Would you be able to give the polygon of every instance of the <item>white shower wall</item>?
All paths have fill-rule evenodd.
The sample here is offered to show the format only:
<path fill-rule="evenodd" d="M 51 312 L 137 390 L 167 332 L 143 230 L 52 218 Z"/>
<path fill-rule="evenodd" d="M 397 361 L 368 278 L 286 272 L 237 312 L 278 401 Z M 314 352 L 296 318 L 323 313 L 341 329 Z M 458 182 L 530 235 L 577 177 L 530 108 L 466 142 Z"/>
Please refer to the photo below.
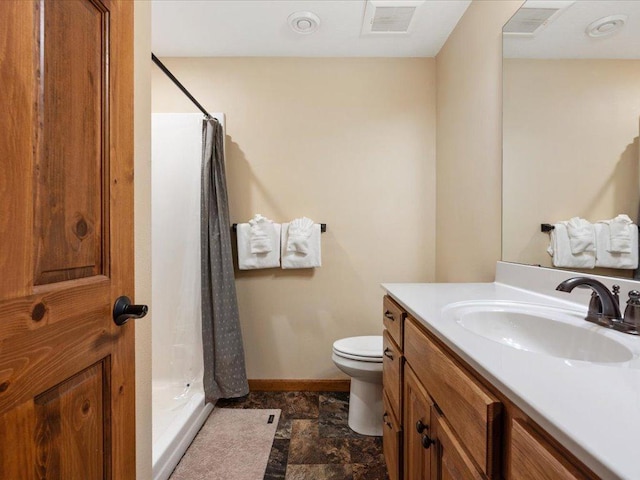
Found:
<path fill-rule="evenodd" d="M 211 405 L 205 406 L 202 382 L 203 370 L 201 327 L 200 254 L 200 213 L 202 130 L 203 115 L 199 114 L 152 114 L 152 294 L 153 316 L 152 336 L 153 428 L 153 465 L 154 479 L 161 480 L 168 477 L 211 409 Z M 223 115 L 216 116 L 223 124 Z"/>

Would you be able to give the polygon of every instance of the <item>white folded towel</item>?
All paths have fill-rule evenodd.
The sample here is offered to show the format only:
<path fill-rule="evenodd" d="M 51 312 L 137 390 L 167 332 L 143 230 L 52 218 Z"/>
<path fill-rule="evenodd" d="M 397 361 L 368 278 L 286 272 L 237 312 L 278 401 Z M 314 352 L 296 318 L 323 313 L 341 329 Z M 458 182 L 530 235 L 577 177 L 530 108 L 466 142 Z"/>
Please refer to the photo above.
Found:
<path fill-rule="evenodd" d="M 632 253 L 632 237 L 633 231 L 637 232 L 637 228 L 627 214 L 621 214 L 614 218 L 602 223 L 608 223 L 610 230 L 610 243 L 608 252 L 615 253 Z"/>
<path fill-rule="evenodd" d="M 550 233 L 550 244 L 547 250 L 553 259 L 552 262 L 554 267 L 577 268 L 590 269 L 595 267 L 596 261 L 596 251 L 585 251 L 574 255 L 571 250 L 570 242 L 567 230 L 566 222 L 554 224 L 554 228 Z"/>
<path fill-rule="evenodd" d="M 630 237 L 631 253 L 611 252 L 611 237 L 610 224 L 603 222 L 599 222 L 595 224 L 596 240 L 596 266 L 603 267 L 625 269 L 636 269 L 638 266 L 638 231 L 637 226 L 632 224 L 629 229 Z"/>
<path fill-rule="evenodd" d="M 321 267 L 321 228 L 320 224 L 313 224 L 309 238 L 307 240 L 308 249 L 306 253 L 288 250 L 288 240 L 290 224 L 283 222 L 281 232 L 281 261 L 283 269 L 310 268 Z"/>
<path fill-rule="evenodd" d="M 263 253 L 268 253 L 274 249 L 274 245 L 272 238 L 273 222 L 267 218 L 259 214 L 256 214 L 253 219 L 249 220 L 250 230 L 249 238 L 250 246 L 250 250 L 252 254 Z"/>
<path fill-rule="evenodd" d="M 312 234 L 314 222 L 311 219 L 304 217 L 293 220 L 289 224 L 286 248 L 287 252 L 296 252 L 306 254 L 309 252 L 309 240 Z"/>
<path fill-rule="evenodd" d="M 593 252 L 596 250 L 595 241 L 595 231 L 592 223 L 579 217 L 574 217 L 566 222 L 567 232 L 569 239 L 571 251 L 574 255 L 584 252 Z"/>
<path fill-rule="evenodd" d="M 237 224 L 237 238 L 238 266 L 240 270 L 246 270 L 268 268 L 275 268 L 280 266 L 280 248 L 273 248 L 270 252 L 252 253 L 251 236 L 251 225 L 248 223 Z M 278 246 L 280 239 L 281 225 L 272 222 L 269 229 L 266 225 L 263 225 L 263 230 L 268 233 L 269 239 L 273 246 Z"/>

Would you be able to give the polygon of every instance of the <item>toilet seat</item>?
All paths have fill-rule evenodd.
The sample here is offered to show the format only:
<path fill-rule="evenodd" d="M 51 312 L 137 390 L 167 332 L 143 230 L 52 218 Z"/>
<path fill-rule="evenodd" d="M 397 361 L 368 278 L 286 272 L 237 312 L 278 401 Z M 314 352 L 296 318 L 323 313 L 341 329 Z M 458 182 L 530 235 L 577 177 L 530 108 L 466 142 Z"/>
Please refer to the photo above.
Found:
<path fill-rule="evenodd" d="M 383 345 L 382 336 L 361 336 L 345 338 L 335 341 L 333 345 L 333 352 L 340 357 L 358 361 L 378 363 L 382 363 L 382 355 Z"/>

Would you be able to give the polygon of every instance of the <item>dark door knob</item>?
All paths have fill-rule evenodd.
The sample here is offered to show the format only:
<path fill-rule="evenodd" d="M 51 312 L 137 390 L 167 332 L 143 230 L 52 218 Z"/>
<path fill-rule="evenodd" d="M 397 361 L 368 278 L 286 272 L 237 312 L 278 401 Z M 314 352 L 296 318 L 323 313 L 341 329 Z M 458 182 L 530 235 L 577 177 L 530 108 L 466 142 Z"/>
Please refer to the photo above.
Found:
<path fill-rule="evenodd" d="M 130 298 L 126 296 L 120 296 L 115 300 L 113 311 L 113 319 L 115 324 L 119 326 L 123 325 L 132 318 L 142 318 L 148 313 L 148 305 L 139 305 L 131 304 Z"/>
<path fill-rule="evenodd" d="M 424 424 L 421 420 L 418 420 L 416 423 L 416 431 L 420 434 L 422 434 L 424 430 L 428 428 L 428 426 Z"/>
<path fill-rule="evenodd" d="M 422 436 L 421 443 L 423 447 L 423 448 L 427 449 L 435 442 L 426 434 Z"/>

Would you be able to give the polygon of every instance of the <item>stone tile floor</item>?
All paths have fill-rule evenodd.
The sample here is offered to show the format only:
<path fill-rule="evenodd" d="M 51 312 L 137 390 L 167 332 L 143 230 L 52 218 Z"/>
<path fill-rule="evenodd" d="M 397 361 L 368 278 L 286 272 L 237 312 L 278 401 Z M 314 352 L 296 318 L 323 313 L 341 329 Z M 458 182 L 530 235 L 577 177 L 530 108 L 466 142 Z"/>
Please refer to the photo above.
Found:
<path fill-rule="evenodd" d="M 223 408 L 253 408 L 282 409 L 264 480 L 388 480 L 387 473 L 382 451 L 382 437 L 363 436 L 352 431 L 347 425 L 349 396 L 348 392 L 252 392 L 245 398 L 234 400 L 219 400 L 216 406 Z"/>

